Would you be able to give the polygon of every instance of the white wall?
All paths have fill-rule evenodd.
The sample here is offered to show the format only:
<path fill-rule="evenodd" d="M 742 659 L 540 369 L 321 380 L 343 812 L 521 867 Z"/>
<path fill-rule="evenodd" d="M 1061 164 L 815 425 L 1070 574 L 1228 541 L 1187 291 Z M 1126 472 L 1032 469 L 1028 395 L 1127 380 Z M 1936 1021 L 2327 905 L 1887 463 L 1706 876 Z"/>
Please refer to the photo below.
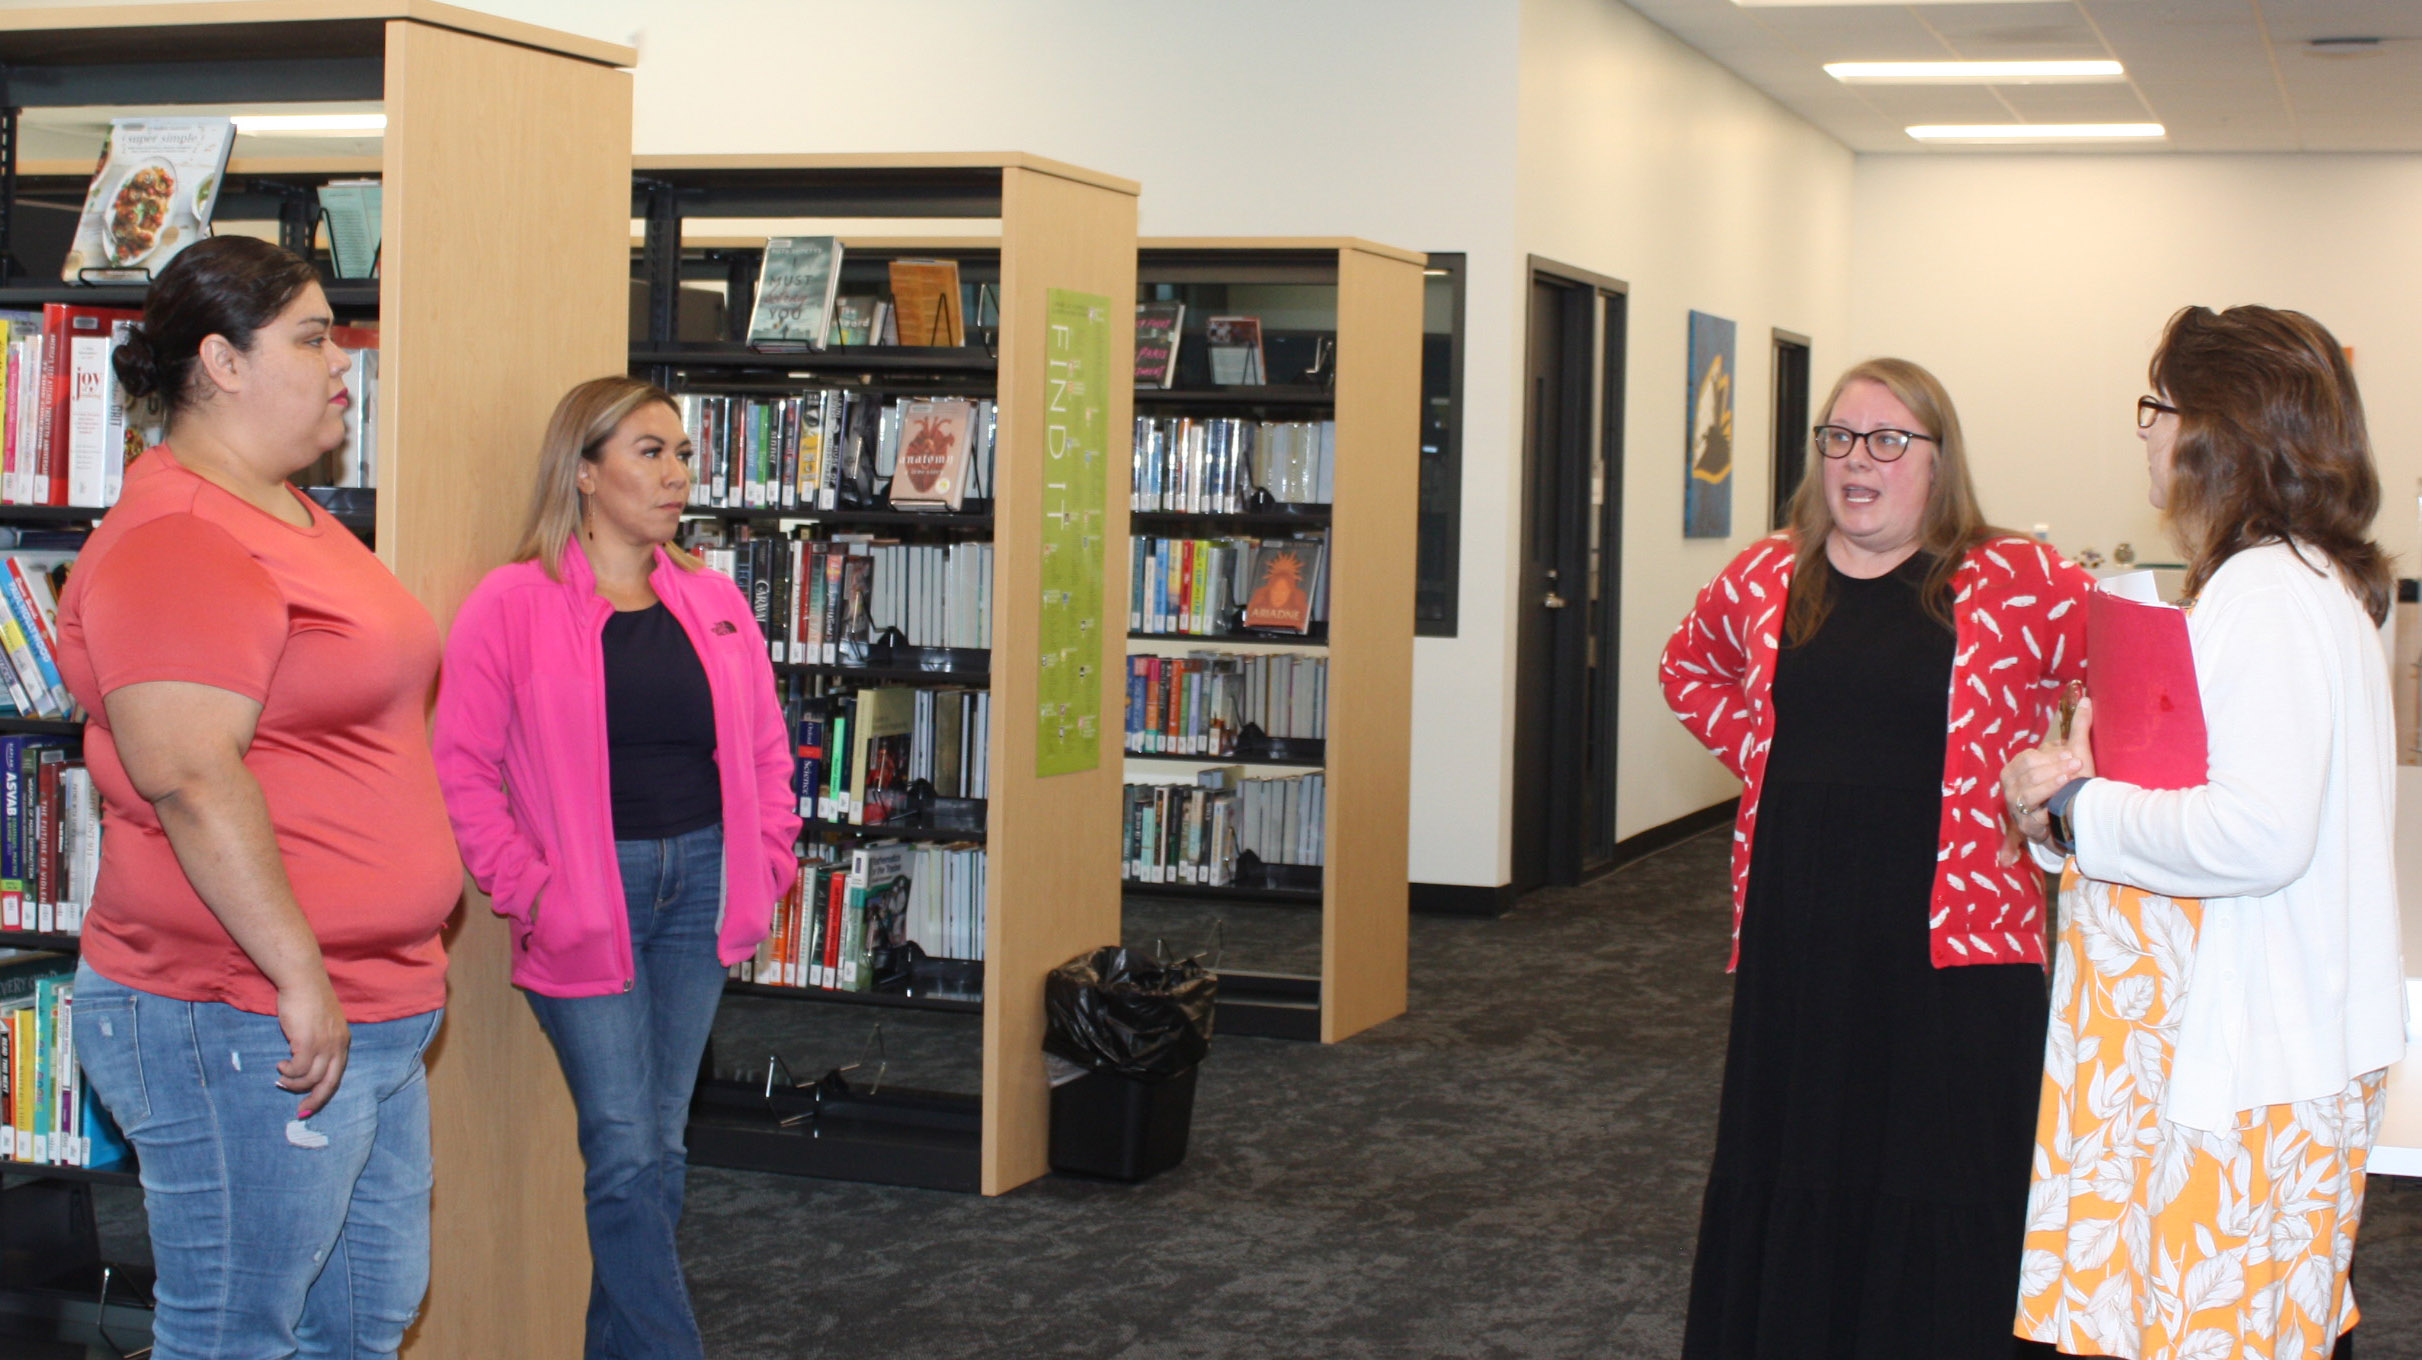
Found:
<path fill-rule="evenodd" d="M 1857 166 L 1850 336 L 1856 353 L 1901 353 L 1936 370 L 1960 406 L 1987 515 L 2019 528 L 2046 521 L 2065 552 L 2130 542 L 2146 560 L 2176 560 L 2145 498 L 2144 462 L 2132 411 L 2163 323 L 2179 306 L 2258 303 L 2310 312 L 2353 350 L 2381 472 L 2385 503 L 2375 531 L 2407 575 L 2417 570 L 2416 477 L 2422 477 L 2422 280 L 2416 223 L 2422 223 L 2422 155 L 2186 156 L 2036 156 L 1864 157 Z"/>
<path fill-rule="evenodd" d="M 1071 0 L 467 0 L 506 17 L 637 46 L 635 148 L 640 154 L 1021 149 L 1141 180 L 1141 230 L 1160 235 L 1349 235 L 1469 257 L 1460 636 L 1415 643 L 1414 880 L 1491 886 L 1509 879 L 1513 637 L 1507 623 L 1518 512 L 1520 342 L 1528 251 L 1632 282 L 1619 834 L 1629 834 L 1730 796 L 1733 785 L 1667 716 L 1654 688 L 1654 655 L 1695 588 L 1764 523 L 1769 328 L 1814 335 L 1820 366 L 1841 352 L 1849 153 L 1615 0 L 1240 0 L 1187 4 Z M 1679 541 L 1684 313 L 1696 307 L 1741 323 L 1735 544 Z M 1493 808 L 1498 834 L 1475 834 Z"/>
<path fill-rule="evenodd" d="M 1671 718 L 1655 685 L 1656 657 L 1697 589 L 1745 544 L 1766 531 L 1770 484 L 1772 331 L 1779 328 L 1810 337 L 1816 372 L 1842 363 L 1854 157 L 1846 149 L 1624 6 L 1601 0 L 1524 0 L 1518 237 L 1523 251 L 1626 281 L 1630 289 L 1616 834 L 1626 837 L 1731 796 L 1739 787 Z M 1682 539 L 1687 315 L 1696 309 L 1738 324 L 1733 537 L 1727 541 Z M 1489 563 L 1496 597 L 1512 608 L 1518 465 L 1510 458 L 1485 506 L 1467 480 L 1466 517 L 1493 511 L 1503 546 Z M 1499 412 L 1509 446 L 1519 437 L 1520 409 Z M 1466 559 L 1466 606 L 1482 584 Z M 1510 349 L 1494 359 L 1518 374 L 1523 356 Z M 1510 638 L 1498 682 L 1511 683 Z"/>

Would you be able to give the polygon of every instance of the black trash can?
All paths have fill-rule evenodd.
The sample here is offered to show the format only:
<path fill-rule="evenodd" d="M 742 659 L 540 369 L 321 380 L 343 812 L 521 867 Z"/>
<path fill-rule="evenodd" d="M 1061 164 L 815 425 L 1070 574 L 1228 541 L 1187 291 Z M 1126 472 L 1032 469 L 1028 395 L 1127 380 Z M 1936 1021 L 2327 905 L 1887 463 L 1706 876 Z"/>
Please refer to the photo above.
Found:
<path fill-rule="evenodd" d="M 1217 980 L 1192 958 L 1163 967 L 1142 951 L 1106 947 L 1071 960 L 1048 975 L 1046 1050 L 1089 1070 L 1054 1084 L 1048 1160 L 1057 1172 L 1138 1182 L 1181 1163 L 1187 1148 L 1198 1066 L 1208 1050 Z"/>
<path fill-rule="evenodd" d="M 1127 1077 L 1108 1071 L 1090 1071 L 1052 1089 L 1049 1159 L 1054 1171 L 1130 1182 L 1143 1180 L 1182 1163 L 1187 1150 L 1198 1068 L 1188 1068 L 1180 1075 L 1156 1081 Z"/>

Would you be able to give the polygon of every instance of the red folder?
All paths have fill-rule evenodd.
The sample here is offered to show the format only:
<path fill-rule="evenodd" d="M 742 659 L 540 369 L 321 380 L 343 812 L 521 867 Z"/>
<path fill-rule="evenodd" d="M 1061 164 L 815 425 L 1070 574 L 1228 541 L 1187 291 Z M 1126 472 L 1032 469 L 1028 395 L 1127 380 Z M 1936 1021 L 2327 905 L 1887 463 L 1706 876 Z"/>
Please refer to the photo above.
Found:
<path fill-rule="evenodd" d="M 2207 781 L 2207 733 L 2184 611 L 2138 602 L 2099 589 L 2089 593 L 2087 626 L 2088 693 L 2092 702 L 2091 741 L 2097 774 L 2148 789 L 2178 789 L 2199 786 Z"/>

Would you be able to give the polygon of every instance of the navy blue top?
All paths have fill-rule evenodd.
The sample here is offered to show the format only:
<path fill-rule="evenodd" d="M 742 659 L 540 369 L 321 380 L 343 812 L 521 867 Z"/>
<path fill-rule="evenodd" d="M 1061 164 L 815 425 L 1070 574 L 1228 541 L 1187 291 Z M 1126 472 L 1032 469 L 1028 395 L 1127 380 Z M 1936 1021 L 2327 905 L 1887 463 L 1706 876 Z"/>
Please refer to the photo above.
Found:
<path fill-rule="evenodd" d="M 615 612 L 606 623 L 603 640 L 612 809 L 616 840 L 663 839 L 712 825 L 722 818 L 711 691 L 698 655 L 679 623 L 661 602 L 643 610 Z"/>

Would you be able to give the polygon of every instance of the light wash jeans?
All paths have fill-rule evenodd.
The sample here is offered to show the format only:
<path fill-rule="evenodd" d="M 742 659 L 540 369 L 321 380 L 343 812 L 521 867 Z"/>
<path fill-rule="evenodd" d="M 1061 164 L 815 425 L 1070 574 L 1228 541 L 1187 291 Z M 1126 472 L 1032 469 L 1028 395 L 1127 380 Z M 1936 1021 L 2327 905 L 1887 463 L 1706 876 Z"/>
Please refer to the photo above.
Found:
<path fill-rule="evenodd" d="M 727 974 L 716 953 L 723 897 L 724 846 L 720 825 L 666 839 L 616 841 L 633 946 L 634 976 L 630 990 L 605 996 L 558 998 L 525 992 L 563 1067 L 577 1113 L 593 1271 L 586 1327 L 586 1360 L 702 1360 L 702 1344 L 680 1265 L 675 1236 L 683 1207 L 686 1168 L 685 1129 L 700 1063 Z"/>
<path fill-rule="evenodd" d="M 84 966 L 77 973 L 73 1005 L 74 1045 L 92 1091 L 115 1118 L 138 1156 L 157 1276 L 153 1360 L 285 1360 L 290 1357 L 378 1360 L 395 1355 L 428 1287 L 431 1170 L 428 1088 L 422 1058 L 444 1012 L 352 1026 L 348 1065 L 335 1097 L 307 1121 L 295 1120 L 302 1095 L 277 1088 L 277 1064 L 292 1056 L 277 1019 L 217 1003 L 181 1001 L 122 986 Z"/>

